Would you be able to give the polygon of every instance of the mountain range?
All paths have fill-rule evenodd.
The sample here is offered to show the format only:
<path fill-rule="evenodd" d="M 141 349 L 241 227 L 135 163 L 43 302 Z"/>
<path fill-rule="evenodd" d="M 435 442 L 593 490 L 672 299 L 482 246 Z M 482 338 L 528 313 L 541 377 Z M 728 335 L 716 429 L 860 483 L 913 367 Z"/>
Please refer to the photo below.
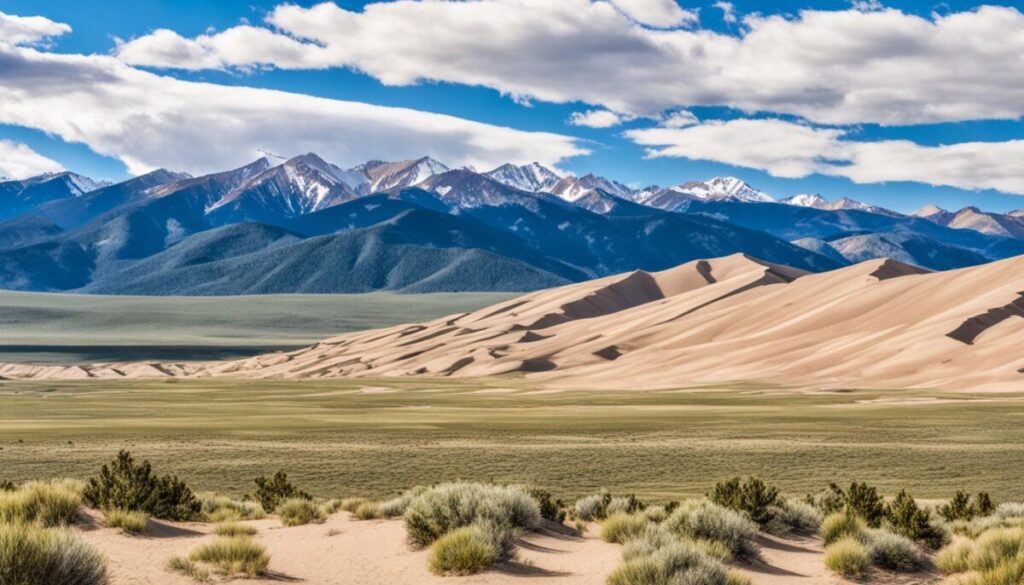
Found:
<path fill-rule="evenodd" d="M 572 176 L 537 164 L 506 164 L 486 172 L 448 166 L 429 157 L 397 162 L 372 161 L 344 169 L 310 153 L 275 163 L 264 157 L 240 168 L 198 177 L 161 169 L 111 185 L 68 172 L 0 183 L 0 289 L 163 295 L 363 292 L 383 289 L 411 292 L 487 290 L 529 291 L 636 270 L 663 270 L 694 259 L 744 253 L 812 273 L 884 256 L 933 270 L 957 269 L 1024 253 L 1024 213 L 992 214 L 969 208 L 953 213 L 931 208 L 910 216 L 845 198 L 829 201 L 818 195 L 801 195 L 780 201 L 736 178 L 723 177 L 671 186 L 636 189 L 597 175 Z"/>

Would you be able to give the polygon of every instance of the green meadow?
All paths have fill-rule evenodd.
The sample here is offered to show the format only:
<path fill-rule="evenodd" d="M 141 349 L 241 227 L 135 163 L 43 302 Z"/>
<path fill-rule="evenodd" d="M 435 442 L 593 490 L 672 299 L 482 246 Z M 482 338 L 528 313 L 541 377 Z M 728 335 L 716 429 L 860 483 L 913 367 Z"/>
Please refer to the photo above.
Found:
<path fill-rule="evenodd" d="M 55 382 L 0 381 L 0 479 L 20 480 L 56 476 L 86 477 L 123 448 L 152 461 L 158 470 L 176 473 L 198 489 L 240 494 L 252 488 L 251 478 L 281 469 L 317 495 L 383 497 L 410 486 L 456 479 L 529 483 L 548 488 L 560 497 L 573 497 L 605 487 L 657 500 L 702 494 L 718 480 L 737 474 L 756 474 L 796 495 L 817 490 L 831 482 L 867 481 L 890 493 L 906 486 L 918 498 L 948 497 L 957 489 L 990 491 L 995 499 L 1024 499 L 1024 393 L 971 395 L 904 390 L 852 390 L 820 392 L 754 385 L 660 391 L 540 391 L 520 377 L 482 380 L 411 379 L 312 381 L 194 380 Z"/>

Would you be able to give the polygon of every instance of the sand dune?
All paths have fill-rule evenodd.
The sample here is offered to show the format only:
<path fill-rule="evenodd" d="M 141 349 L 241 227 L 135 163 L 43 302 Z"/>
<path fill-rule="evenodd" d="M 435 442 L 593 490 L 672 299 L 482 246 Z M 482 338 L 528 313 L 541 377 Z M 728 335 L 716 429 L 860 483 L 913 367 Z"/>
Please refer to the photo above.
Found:
<path fill-rule="evenodd" d="M 169 364 L 129 363 L 71 367 L 0 365 L 0 376 L 19 378 L 101 378 L 179 376 L 217 376 L 301 378 L 409 376 L 483 376 L 521 372 L 541 384 L 557 387 L 653 388 L 744 380 L 829 387 L 860 386 L 996 390 L 1017 387 L 1024 381 L 1024 304 L 1024 257 L 949 272 L 931 273 L 891 260 L 874 260 L 826 273 L 812 274 L 740 255 L 697 261 L 658 273 L 637 272 L 536 292 L 470 313 L 454 315 L 431 322 L 346 334 L 294 352 L 268 354 L 242 360 Z"/>

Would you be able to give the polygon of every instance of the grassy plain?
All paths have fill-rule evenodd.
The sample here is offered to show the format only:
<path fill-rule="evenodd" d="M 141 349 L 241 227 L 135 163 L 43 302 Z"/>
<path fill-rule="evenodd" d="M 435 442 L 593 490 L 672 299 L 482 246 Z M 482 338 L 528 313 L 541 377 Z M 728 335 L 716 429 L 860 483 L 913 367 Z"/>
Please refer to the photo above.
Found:
<path fill-rule="evenodd" d="M 604 487 L 658 499 L 702 494 L 718 480 L 736 474 L 757 474 L 795 495 L 818 490 L 831 481 L 867 480 L 889 493 L 906 486 L 917 497 L 949 497 L 956 489 L 989 490 L 996 499 L 1024 499 L 1024 393 L 971 395 L 904 390 L 803 391 L 755 385 L 663 391 L 598 391 L 539 392 L 520 377 L 465 381 L 417 379 L 305 381 L 175 380 L 168 381 L 0 382 L 0 480 L 89 475 L 123 447 L 154 462 L 158 470 L 176 473 L 198 488 L 238 494 L 251 489 L 251 478 L 283 469 L 300 484 L 323 496 L 386 496 L 412 485 L 459 479 L 527 482 L 551 489 L 557 496 L 572 497 Z"/>
<path fill-rule="evenodd" d="M 143 297 L 33 293 L 0 291 L 0 362 L 65 363 L 149 359 L 215 359 L 299 347 L 344 332 L 424 320 L 487 306 L 516 295 L 507 293 L 465 293 L 406 295 L 385 292 L 354 295 L 273 295 L 222 297 Z"/>

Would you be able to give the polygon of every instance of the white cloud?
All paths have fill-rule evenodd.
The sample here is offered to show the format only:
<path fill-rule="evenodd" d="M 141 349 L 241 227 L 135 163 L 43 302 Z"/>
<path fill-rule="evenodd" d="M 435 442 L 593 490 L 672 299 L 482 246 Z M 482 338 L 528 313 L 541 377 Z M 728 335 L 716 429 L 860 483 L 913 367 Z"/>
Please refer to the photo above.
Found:
<path fill-rule="evenodd" d="M 576 112 L 572 113 L 567 121 L 570 125 L 596 128 L 609 128 L 634 119 L 632 116 L 624 116 L 608 110 L 590 110 L 583 112 Z"/>
<path fill-rule="evenodd" d="M 712 6 L 719 9 L 723 12 L 722 17 L 723 21 L 729 24 L 733 24 L 737 23 L 738 19 L 736 15 L 734 5 L 730 2 L 719 0 L 714 3 Z"/>
<path fill-rule="evenodd" d="M 997 142 L 975 142 L 936 146 L 926 146 L 903 140 L 860 141 L 850 139 L 846 129 L 820 128 L 773 119 L 741 119 L 729 121 L 711 121 L 685 128 L 651 128 L 627 131 L 626 135 L 637 143 L 649 147 L 648 154 L 653 157 L 678 157 L 713 161 L 762 170 L 779 177 L 800 178 L 816 173 L 844 177 L 858 183 L 872 183 L 892 181 L 908 181 L 970 189 L 996 189 L 1009 193 L 1024 194 L 1024 166 L 1012 162 L 1024 160 L 1024 140 Z"/>
<path fill-rule="evenodd" d="M 562 103 L 579 101 L 613 111 L 656 117 L 666 109 L 694 106 L 727 106 L 750 112 L 771 112 L 793 115 L 824 124 L 875 123 L 897 125 L 977 119 L 1016 119 L 1024 114 L 1024 14 L 1015 8 L 987 6 L 971 11 L 923 17 L 891 9 L 877 10 L 803 11 L 796 17 L 746 16 L 740 37 L 707 30 L 658 30 L 641 26 L 604 0 L 402 0 L 367 4 L 361 11 L 349 11 L 329 2 L 308 8 L 290 4 L 279 5 L 267 18 L 268 28 L 243 26 L 186 40 L 163 32 L 121 44 L 117 54 L 128 63 L 183 68 L 274 66 L 289 69 L 348 67 L 364 72 L 389 85 L 410 85 L 426 80 L 490 87 L 518 98 Z"/>
<path fill-rule="evenodd" d="M 96 152 L 121 159 L 134 174 L 160 166 L 196 173 L 210 172 L 249 162 L 257 156 L 257 147 L 288 155 L 314 151 L 339 164 L 354 164 L 372 158 L 390 160 L 429 155 L 455 166 L 494 167 L 506 161 L 555 165 L 568 157 L 587 153 L 571 137 L 550 133 L 521 131 L 423 111 L 320 98 L 287 92 L 185 81 L 135 69 L 112 57 L 57 54 L 0 44 L 0 123 L 40 129 L 70 142 L 86 144 Z"/>
<path fill-rule="evenodd" d="M 25 17 L 6 14 L 0 11 L 0 42 L 16 45 L 33 44 L 44 41 L 49 38 L 62 35 L 71 31 L 71 27 L 63 23 L 58 23 L 44 17 L 38 16 Z"/>
<path fill-rule="evenodd" d="M 49 172 L 59 172 L 64 168 L 57 162 L 37 153 L 24 144 L 6 140 L 0 140 L 0 177 L 6 177 L 18 179 L 28 178 Z"/>
<path fill-rule="evenodd" d="M 667 115 L 660 120 L 659 125 L 666 128 L 681 128 L 701 123 L 700 120 L 692 112 L 685 110 L 680 110 Z"/>
<path fill-rule="evenodd" d="M 697 14 L 691 11 L 683 10 L 675 0 L 610 0 L 616 6 L 634 20 L 645 25 L 664 28 L 696 24 L 698 20 Z"/>

